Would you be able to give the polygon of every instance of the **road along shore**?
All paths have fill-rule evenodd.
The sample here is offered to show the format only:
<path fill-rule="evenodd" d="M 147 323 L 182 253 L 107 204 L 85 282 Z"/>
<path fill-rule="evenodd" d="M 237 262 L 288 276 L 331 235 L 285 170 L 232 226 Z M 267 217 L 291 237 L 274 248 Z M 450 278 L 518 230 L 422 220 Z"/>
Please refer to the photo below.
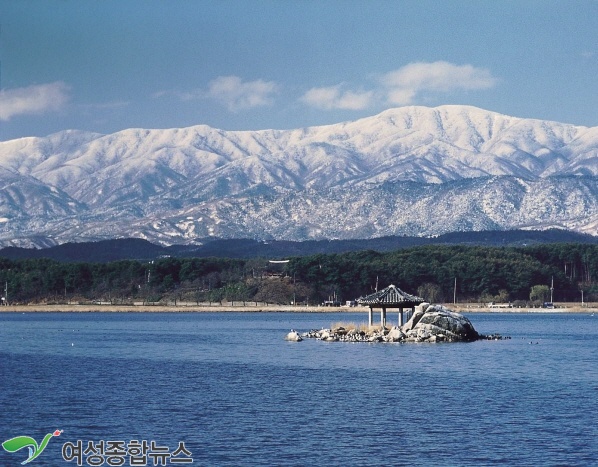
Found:
<path fill-rule="evenodd" d="M 37 304 L 6 306 L 0 307 L 0 312 L 13 312 L 17 313 L 32 312 L 78 312 L 82 313 L 99 312 L 125 313 L 130 312 L 176 312 L 270 312 L 337 313 L 367 313 L 368 307 L 360 306 L 348 307 L 278 305 L 250 304 L 249 301 L 246 305 L 228 304 L 207 304 L 203 305 L 191 304 L 165 305 L 159 304 L 146 305 L 87 304 Z M 594 313 L 598 312 L 598 303 L 585 304 L 582 308 L 580 303 L 555 304 L 555 309 L 535 308 L 489 308 L 482 305 L 470 304 L 444 304 L 447 308 L 460 313 L 476 312 L 495 313 Z"/>

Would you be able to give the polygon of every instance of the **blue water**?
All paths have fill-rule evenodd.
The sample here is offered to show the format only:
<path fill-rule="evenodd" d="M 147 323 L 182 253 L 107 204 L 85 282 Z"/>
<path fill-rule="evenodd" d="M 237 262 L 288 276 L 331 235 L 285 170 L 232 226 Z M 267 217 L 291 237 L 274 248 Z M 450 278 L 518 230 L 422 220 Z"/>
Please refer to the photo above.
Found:
<path fill-rule="evenodd" d="M 510 335 L 511 340 L 442 344 L 329 343 L 313 340 L 294 343 L 282 339 L 289 329 L 305 330 L 326 327 L 337 321 L 366 322 L 367 314 L 251 313 L 93 313 L 83 314 L 57 313 L 0 314 L 0 442 L 24 434 L 38 440 L 57 429 L 64 430 L 30 466 L 77 465 L 63 460 L 61 450 L 65 442 L 112 440 L 151 440 L 172 450 L 183 440 L 196 465 L 221 466 L 324 465 L 598 465 L 598 314 L 468 314 L 478 332 Z M 19 465 L 27 456 L 26 449 L 11 454 L 0 449 L 0 466 Z"/>

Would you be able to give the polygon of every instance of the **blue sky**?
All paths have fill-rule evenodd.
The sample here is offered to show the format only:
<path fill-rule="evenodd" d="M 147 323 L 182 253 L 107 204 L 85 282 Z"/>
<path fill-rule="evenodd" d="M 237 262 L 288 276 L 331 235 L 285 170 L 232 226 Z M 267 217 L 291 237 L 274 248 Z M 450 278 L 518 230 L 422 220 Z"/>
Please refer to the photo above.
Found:
<path fill-rule="evenodd" d="M 468 104 L 514 116 L 553 120 L 588 126 L 598 126 L 598 0 L 437 1 L 327 0 L 245 0 L 241 1 L 131 0 L 0 0 L 0 141 L 26 136 L 41 136 L 70 128 L 107 133 L 127 128 L 170 128 L 204 124 L 223 129 L 294 128 L 352 120 L 404 105 Z"/>

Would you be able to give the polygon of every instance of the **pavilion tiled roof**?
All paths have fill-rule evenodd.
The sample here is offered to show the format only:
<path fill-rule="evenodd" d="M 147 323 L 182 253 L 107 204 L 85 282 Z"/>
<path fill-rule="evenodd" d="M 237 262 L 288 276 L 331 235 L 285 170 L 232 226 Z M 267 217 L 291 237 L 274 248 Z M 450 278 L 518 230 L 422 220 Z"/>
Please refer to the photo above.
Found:
<path fill-rule="evenodd" d="M 361 305 L 395 306 L 399 306 L 403 305 L 408 306 L 414 306 L 424 302 L 423 298 L 406 293 L 394 285 L 391 284 L 386 288 L 364 297 L 359 298 L 357 302 Z"/>

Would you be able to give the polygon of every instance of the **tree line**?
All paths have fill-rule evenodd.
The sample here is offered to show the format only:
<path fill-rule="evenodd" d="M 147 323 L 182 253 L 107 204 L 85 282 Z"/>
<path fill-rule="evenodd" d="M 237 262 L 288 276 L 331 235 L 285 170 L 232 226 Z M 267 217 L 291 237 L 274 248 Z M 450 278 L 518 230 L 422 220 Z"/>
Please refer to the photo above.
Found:
<path fill-rule="evenodd" d="M 363 251 L 338 254 L 318 254 L 291 258 L 283 265 L 270 263 L 267 259 L 185 258 L 160 258 L 153 261 L 124 260 L 107 263 L 63 263 L 48 259 L 11 260 L 0 258 L 0 291 L 6 289 L 9 303 L 84 301 L 94 300 L 114 303 L 171 301 L 202 302 L 236 302 L 299 303 L 316 304 L 332 298 L 342 301 L 355 299 L 392 283 L 409 293 L 415 294 L 434 302 L 452 302 L 455 296 L 460 302 L 515 301 L 545 300 L 547 287 L 554 283 L 554 301 L 580 301 L 583 291 L 585 301 L 598 301 L 598 246 L 589 244 L 568 244 L 557 243 L 523 247 L 444 246 L 438 245 L 417 247 L 389 252 Z"/>

